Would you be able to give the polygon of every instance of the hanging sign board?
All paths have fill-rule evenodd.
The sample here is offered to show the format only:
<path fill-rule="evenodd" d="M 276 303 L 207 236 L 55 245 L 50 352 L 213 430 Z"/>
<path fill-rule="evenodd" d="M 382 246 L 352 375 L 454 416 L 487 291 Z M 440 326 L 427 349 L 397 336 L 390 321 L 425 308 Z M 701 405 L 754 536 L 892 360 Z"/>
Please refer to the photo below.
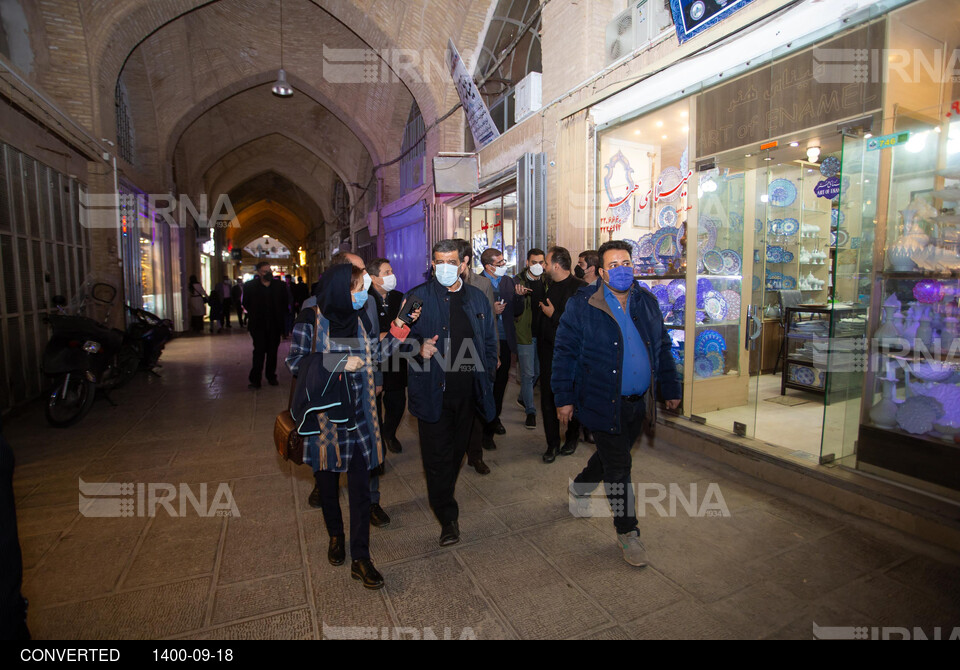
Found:
<path fill-rule="evenodd" d="M 714 0 L 670 0 L 671 7 L 678 38 L 681 44 L 725 19 L 754 0 L 731 0 L 725 2 Z"/>
<path fill-rule="evenodd" d="M 448 40 L 448 48 L 447 55 L 448 65 L 453 79 L 470 128 L 472 133 L 476 149 L 480 149 L 488 144 L 500 135 L 472 77 L 468 72 L 452 40 Z"/>

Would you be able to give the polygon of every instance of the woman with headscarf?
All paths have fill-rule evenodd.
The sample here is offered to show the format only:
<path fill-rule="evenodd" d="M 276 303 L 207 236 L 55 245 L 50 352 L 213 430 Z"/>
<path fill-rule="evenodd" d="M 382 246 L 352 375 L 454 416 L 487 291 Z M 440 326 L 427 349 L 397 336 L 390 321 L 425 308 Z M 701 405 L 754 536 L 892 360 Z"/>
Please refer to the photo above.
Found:
<path fill-rule="evenodd" d="M 206 312 L 206 308 L 205 303 L 208 296 L 203 287 L 195 275 L 191 275 L 188 284 L 188 309 L 191 319 L 191 329 L 198 334 L 203 332 L 203 323 Z"/>
<path fill-rule="evenodd" d="M 304 439 L 304 463 L 313 467 L 321 498 L 324 519 L 329 536 L 328 559 L 334 567 L 345 563 L 345 535 L 339 500 L 339 474 L 347 472 L 351 527 L 350 531 L 351 575 L 369 589 L 380 589 L 385 583 L 369 557 L 370 505 L 369 471 L 379 466 L 383 457 L 375 400 L 374 370 L 382 359 L 394 353 L 409 331 L 409 326 L 396 318 L 388 335 L 381 341 L 372 340 L 366 334 L 369 330 L 365 308 L 368 296 L 363 283 L 364 270 L 348 265 L 338 265 L 325 273 L 316 308 L 303 310 L 293 328 L 292 341 L 286 364 L 297 379 L 290 410 Z M 419 317 L 419 309 L 412 316 Z"/>

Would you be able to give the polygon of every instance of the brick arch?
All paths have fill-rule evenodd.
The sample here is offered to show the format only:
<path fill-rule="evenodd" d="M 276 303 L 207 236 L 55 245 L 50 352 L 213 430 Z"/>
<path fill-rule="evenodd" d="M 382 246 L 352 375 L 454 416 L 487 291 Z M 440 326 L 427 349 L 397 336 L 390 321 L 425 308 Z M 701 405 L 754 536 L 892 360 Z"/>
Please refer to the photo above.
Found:
<path fill-rule="evenodd" d="M 228 168 L 224 168 L 206 189 L 208 193 L 229 193 L 259 176 L 270 173 L 275 173 L 300 189 L 313 201 L 321 213 L 325 221 L 331 221 L 335 219 L 332 208 L 333 187 L 327 186 L 312 173 L 302 169 L 295 162 L 281 163 L 274 161 L 272 156 L 265 156 L 263 160 L 240 162 Z"/>
<path fill-rule="evenodd" d="M 233 241 L 234 247 L 243 246 L 267 231 L 286 245 L 293 251 L 304 244 L 309 234 L 309 225 L 302 221 L 293 211 L 279 203 L 262 200 L 242 210 L 230 224 L 226 237 Z"/>
<path fill-rule="evenodd" d="M 310 38 L 319 28 L 330 27 L 340 38 L 332 40 L 336 47 L 380 50 L 394 48 L 443 50 L 448 36 L 458 37 L 465 24 L 476 26 L 478 16 L 485 13 L 490 0 L 451 2 L 421 2 L 397 0 L 392 6 L 360 7 L 359 0 L 285 0 L 285 53 L 316 46 Z M 133 0 L 123 3 L 89 3 L 84 17 L 91 49 L 91 82 L 95 89 L 96 116 L 106 137 L 113 134 L 113 90 L 124 64 L 131 53 L 184 18 L 215 11 L 222 27 L 229 28 L 235 24 L 255 24 L 257 32 L 267 35 L 279 30 L 276 3 L 271 0 Z M 410 99 L 416 99 L 428 123 L 437 117 L 449 100 L 452 87 L 449 82 L 431 74 L 434 81 L 427 81 L 420 66 L 413 64 L 405 67 L 392 79 L 403 88 Z M 287 31 L 295 32 L 299 27 L 306 32 L 301 39 L 292 33 L 287 47 Z M 300 74 L 295 66 L 287 69 L 294 75 Z M 467 15 L 473 16 L 473 21 L 464 21 Z M 423 19 L 428 15 L 434 18 L 428 22 Z M 292 26 L 291 16 L 297 16 Z"/>

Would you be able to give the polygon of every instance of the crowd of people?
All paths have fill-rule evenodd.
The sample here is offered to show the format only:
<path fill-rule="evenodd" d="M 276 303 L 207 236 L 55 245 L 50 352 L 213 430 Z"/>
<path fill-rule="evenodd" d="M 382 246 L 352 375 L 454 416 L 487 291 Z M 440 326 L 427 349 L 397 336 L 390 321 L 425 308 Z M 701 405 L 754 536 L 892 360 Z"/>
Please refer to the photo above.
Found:
<path fill-rule="evenodd" d="M 501 417 L 511 369 L 516 367 L 520 392 L 515 400 L 525 413 L 524 429 L 536 430 L 539 409 L 546 446 L 541 458 L 547 464 L 575 452 L 581 440 L 595 445 L 595 452 L 570 487 L 570 497 L 581 504 L 602 484 L 612 510 L 617 540 L 627 563 L 640 567 L 647 564 L 630 489 L 631 449 L 645 426 L 653 425 L 658 397 L 673 411 L 680 405 L 681 386 L 656 298 L 634 281 L 630 246 L 616 240 L 580 254 L 576 264 L 566 248 L 530 249 L 519 274 L 509 277 L 506 259 L 498 249 L 488 249 L 480 255 L 481 272 L 472 272 L 472 249 L 466 240 L 450 239 L 434 244 L 428 280 L 402 294 L 391 263 L 382 257 L 366 263 L 354 253 L 337 253 L 308 298 L 301 299 L 286 364 L 296 380 L 290 408 L 304 441 L 304 462 L 313 468 L 316 483 L 308 504 L 322 509 L 329 537 L 328 560 L 337 567 L 346 561 L 346 536 L 338 496 L 340 474 L 346 472 L 349 492 L 351 575 L 373 590 L 385 583 L 369 557 L 370 526 L 387 527 L 391 520 L 381 504 L 379 486 L 387 454 L 403 452 L 396 433 L 406 410 L 415 418 L 430 507 L 440 526 L 439 546 L 451 546 L 461 541 L 456 486 L 463 460 L 483 476 L 491 473 L 482 455 L 497 448 L 494 436 L 506 434 Z M 249 385 L 258 387 L 261 374 L 275 385 L 278 336 L 286 327 L 282 288 L 264 264 L 242 293 L 255 346 Z M 539 408 L 533 392 L 539 386 Z"/>

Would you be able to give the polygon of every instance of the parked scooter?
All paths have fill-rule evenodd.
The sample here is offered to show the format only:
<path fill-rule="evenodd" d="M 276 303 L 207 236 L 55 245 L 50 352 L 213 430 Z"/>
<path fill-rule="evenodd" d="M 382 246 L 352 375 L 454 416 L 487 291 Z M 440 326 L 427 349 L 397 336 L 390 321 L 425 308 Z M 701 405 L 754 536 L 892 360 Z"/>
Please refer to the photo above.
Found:
<path fill-rule="evenodd" d="M 127 305 L 126 308 L 132 319 L 127 329 L 128 338 L 133 342 L 138 343 L 141 350 L 141 368 L 155 374 L 154 369 L 159 366 L 158 362 L 166 343 L 173 339 L 173 322 L 168 319 L 163 319 L 148 311 Z"/>
<path fill-rule="evenodd" d="M 121 386 L 130 380 L 139 368 L 141 357 L 140 348 L 122 331 L 106 326 L 113 304 L 117 297 L 118 290 L 108 283 L 87 279 L 74 306 L 68 312 L 67 301 L 63 296 L 54 296 L 53 301 L 59 312 L 47 317 L 53 331 L 44 353 L 42 367 L 45 374 L 52 378 L 52 384 L 47 397 L 46 416 L 49 423 L 56 427 L 67 427 L 79 421 L 91 409 L 97 389 L 101 391 L 110 403 L 109 391 Z M 86 315 L 94 313 L 98 318 Z"/>

